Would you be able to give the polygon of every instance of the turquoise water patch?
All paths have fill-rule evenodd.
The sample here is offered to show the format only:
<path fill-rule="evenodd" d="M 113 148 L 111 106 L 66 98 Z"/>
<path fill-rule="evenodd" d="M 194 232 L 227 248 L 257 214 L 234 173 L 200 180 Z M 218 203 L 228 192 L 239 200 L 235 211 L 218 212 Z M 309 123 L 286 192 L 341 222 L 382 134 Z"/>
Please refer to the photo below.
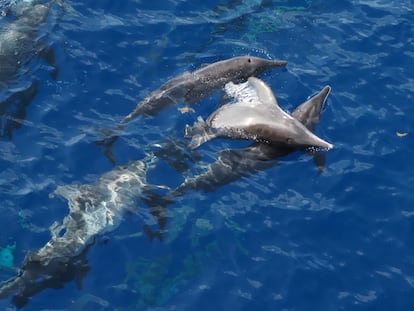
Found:
<path fill-rule="evenodd" d="M 14 255 L 16 247 L 16 246 L 15 242 L 13 245 L 9 245 L 5 247 L 0 248 L 0 269 L 1 267 L 6 268 L 10 268 L 14 266 Z"/>

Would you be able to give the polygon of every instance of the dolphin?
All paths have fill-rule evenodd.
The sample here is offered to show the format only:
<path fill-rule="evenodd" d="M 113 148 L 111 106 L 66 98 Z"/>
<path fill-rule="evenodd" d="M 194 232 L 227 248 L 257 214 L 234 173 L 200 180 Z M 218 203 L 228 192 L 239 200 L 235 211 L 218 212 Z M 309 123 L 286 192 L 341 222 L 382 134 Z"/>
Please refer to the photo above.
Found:
<path fill-rule="evenodd" d="M 227 96 L 234 98 L 236 102 L 223 105 L 210 115 L 205 122 L 200 116 L 193 127 L 187 126 L 185 132 L 186 137 L 192 136 L 190 147 L 194 149 L 198 147 L 203 143 L 217 137 L 225 137 L 233 139 L 252 139 L 258 141 L 274 144 L 280 143 L 290 145 L 293 147 L 307 147 L 311 146 L 329 149 L 333 148 L 333 145 L 320 138 L 307 129 L 303 124 L 285 112 L 279 107 L 271 89 L 261 80 L 255 77 L 250 77 L 246 83 L 236 85 L 231 82 L 226 85 L 225 89 Z"/>
<path fill-rule="evenodd" d="M 116 133 L 120 132 L 128 122 L 140 115 L 147 116 L 154 116 L 162 110 L 175 104 L 181 102 L 188 104 L 194 103 L 202 99 L 217 90 L 222 88 L 229 82 L 240 83 L 246 81 L 249 77 L 259 75 L 264 72 L 273 68 L 286 66 L 288 61 L 280 60 L 272 60 L 249 56 L 240 56 L 216 62 L 202 67 L 192 72 L 185 72 L 169 80 L 159 88 L 151 93 L 140 102 L 133 111 L 123 118 L 115 128 L 111 130 L 106 130 L 103 132 L 109 132 L 104 139 L 95 142 L 96 145 L 104 146 L 103 152 L 114 165 L 115 160 L 112 154 L 111 147 L 119 137 Z"/>
<path fill-rule="evenodd" d="M 249 56 L 241 56 L 213 63 L 192 72 L 186 72 L 168 81 L 158 89 L 151 93 L 139 103 L 133 111 L 121 120 L 121 123 L 126 123 L 139 115 L 148 115 L 152 116 L 156 114 L 160 111 L 172 105 L 183 101 L 187 104 L 191 104 L 196 102 L 209 95 L 218 89 L 222 88 L 229 82 L 239 83 L 246 81 L 249 77 L 258 75 L 270 69 L 277 67 L 282 67 L 287 65 L 287 61 L 281 60 L 271 60 Z"/>
<path fill-rule="evenodd" d="M 88 249 L 94 242 L 97 236 L 113 231 L 119 226 L 125 213 L 136 213 L 138 203 L 151 186 L 146 183 L 146 172 L 154 157 L 149 157 L 145 159 L 131 162 L 126 165 L 120 166 L 104 174 L 93 184 L 59 186 L 51 196 L 58 195 L 68 200 L 69 206 L 69 213 L 63 220 L 62 224 L 56 224 L 51 227 L 51 239 L 41 248 L 35 251 L 31 251 L 27 254 L 17 275 L 0 284 L 0 300 L 12 296 L 13 303 L 19 308 L 25 305 L 30 297 L 46 288 L 61 288 L 65 283 L 75 279 L 79 287 L 83 277 L 89 269 L 85 256 Z"/>
<path fill-rule="evenodd" d="M 11 11 L 17 15 L 15 20 L 3 26 L 0 32 L 0 87 L 7 87 L 17 76 L 21 67 L 27 63 L 32 56 L 39 55 L 44 56 L 55 71 L 51 76 L 56 77 L 57 71 L 54 62 L 53 50 L 47 48 L 44 43 L 38 40 L 38 32 L 39 26 L 45 22 L 49 14 L 50 9 L 57 0 L 53 0 L 47 3 L 36 3 L 33 1 L 27 1 L 20 4 L 19 9 Z"/>
<path fill-rule="evenodd" d="M 157 199 L 153 199 L 149 202 L 151 212 L 158 223 L 159 229 L 154 232 L 146 225 L 145 230 L 151 239 L 156 237 L 160 238 L 163 231 L 166 225 L 166 211 L 167 205 L 171 204 L 175 199 L 190 190 L 197 191 L 211 192 L 222 186 L 239 179 L 243 177 L 247 177 L 259 171 L 267 169 L 277 165 L 276 159 L 286 156 L 294 151 L 301 150 L 305 151 L 312 155 L 320 173 L 323 168 L 325 157 L 323 152 L 286 144 L 271 144 L 263 142 L 255 142 L 250 145 L 241 149 L 229 149 L 221 151 L 217 160 L 207 166 L 203 173 L 192 177 L 186 178 L 184 182 L 164 196 Z M 320 116 L 325 102 L 331 90 L 331 86 L 325 86 L 319 93 L 307 100 L 296 108 L 291 115 L 309 130 L 313 132 L 320 120 Z M 244 95 L 239 93 L 239 97 Z"/>

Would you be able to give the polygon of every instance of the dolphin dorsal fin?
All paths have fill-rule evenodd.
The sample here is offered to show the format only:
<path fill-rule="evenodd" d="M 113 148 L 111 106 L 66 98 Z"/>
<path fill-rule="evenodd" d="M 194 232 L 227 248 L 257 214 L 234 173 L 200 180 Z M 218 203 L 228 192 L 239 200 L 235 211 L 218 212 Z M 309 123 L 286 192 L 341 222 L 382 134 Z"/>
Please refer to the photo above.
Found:
<path fill-rule="evenodd" d="M 255 77 L 249 77 L 248 82 L 249 86 L 254 89 L 255 92 L 260 103 L 261 104 L 267 105 L 276 106 L 280 108 L 277 102 L 277 100 L 269 86 L 261 80 Z"/>
<path fill-rule="evenodd" d="M 272 116 L 273 119 L 281 118 L 286 119 L 293 119 L 293 117 L 285 112 L 279 105 L 270 87 L 263 81 L 255 77 L 249 77 L 247 82 L 239 84 L 235 84 L 231 82 L 226 84 L 225 89 L 226 97 L 233 99 L 226 107 L 222 106 L 219 110 L 211 115 L 207 121 L 208 122 L 212 120 L 217 121 L 217 114 L 222 114 L 222 110 L 226 109 L 234 113 L 239 109 L 243 109 L 248 115 L 247 111 L 249 111 L 257 116 L 260 115 L 268 117 Z M 241 117 L 251 118 L 247 115 L 241 115 Z"/>
<path fill-rule="evenodd" d="M 253 107 L 262 106 L 268 106 L 280 108 L 274 95 L 272 91 L 264 82 L 259 79 L 254 77 L 250 77 L 247 82 L 239 84 L 235 84 L 232 82 L 227 83 L 224 89 L 225 91 L 225 102 L 229 101 L 229 99 L 233 99 L 232 102 L 240 105 L 244 105 Z"/>
<path fill-rule="evenodd" d="M 271 111 L 275 114 L 280 116 L 286 119 L 293 119 L 292 116 L 287 113 L 280 107 L 274 94 L 270 87 L 263 81 L 255 77 L 250 77 L 247 83 L 249 84 L 250 88 L 254 89 L 254 93 L 255 92 L 258 99 L 258 106 L 262 104 L 264 108 L 264 112 Z"/>

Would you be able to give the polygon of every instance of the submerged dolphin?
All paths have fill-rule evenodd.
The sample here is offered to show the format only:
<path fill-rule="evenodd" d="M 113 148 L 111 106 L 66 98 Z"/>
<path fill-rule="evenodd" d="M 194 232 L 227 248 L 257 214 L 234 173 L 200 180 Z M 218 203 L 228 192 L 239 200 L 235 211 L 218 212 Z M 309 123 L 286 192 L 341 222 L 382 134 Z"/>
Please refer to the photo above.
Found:
<path fill-rule="evenodd" d="M 94 242 L 95 237 L 114 230 L 121 222 L 126 212 L 136 212 L 137 205 L 149 187 L 146 182 L 147 161 L 135 161 L 126 165 L 117 167 L 111 171 L 101 176 L 94 184 L 84 185 L 73 185 L 58 187 L 54 193 L 67 199 L 69 204 L 69 213 L 64 219 L 62 224 L 54 226 L 51 230 L 52 237 L 43 247 L 36 251 L 29 252 L 26 256 L 20 269 L 18 275 L 0 284 L 0 300 L 12 296 L 13 303 L 19 308 L 26 304 L 30 297 L 46 288 L 60 288 L 67 282 L 76 279 L 79 285 L 82 278 L 89 269 L 85 256 L 88 249 Z"/>
<path fill-rule="evenodd" d="M 6 15 L 3 20 L 0 31 L 0 137 L 6 137 L 11 138 L 13 130 L 20 127 L 26 115 L 26 108 L 37 94 L 38 86 L 38 81 L 34 79 L 23 86 L 22 84 L 18 85 L 19 90 L 15 87 L 11 87 L 15 83 L 19 76 L 21 69 L 25 67 L 31 58 L 39 56 L 45 58 L 52 68 L 51 75 L 54 80 L 57 74 L 57 68 L 55 67 L 53 50 L 46 45 L 39 37 L 39 28 L 46 20 L 49 14 L 50 9 L 57 0 L 53 0 L 47 3 L 38 3 L 38 1 L 21 1 L 13 5 L 8 6 L 5 10 Z"/>
<path fill-rule="evenodd" d="M 208 192 L 213 191 L 219 187 L 244 177 L 249 176 L 261 170 L 267 169 L 277 165 L 276 159 L 282 157 L 286 156 L 292 152 L 302 149 L 291 145 L 281 144 L 271 144 L 260 142 L 255 142 L 247 147 L 240 149 L 232 149 L 221 151 L 218 159 L 214 162 L 208 165 L 204 172 L 196 176 L 187 179 L 180 185 L 165 196 L 158 200 L 151 200 L 154 204 L 151 208 L 152 215 L 157 219 L 159 226 L 159 230 L 154 233 L 149 227 L 146 227 L 146 231 L 151 238 L 160 238 L 166 224 L 166 206 L 174 201 L 175 198 L 182 195 L 189 190 L 203 191 Z M 325 86 L 320 92 L 297 107 L 292 114 L 293 117 L 304 125 L 308 130 L 313 131 L 320 120 L 320 116 L 325 102 L 331 90 L 330 86 Z M 324 164 L 324 153 L 315 151 L 308 151 L 314 158 L 315 163 L 320 171 Z M 244 96 L 242 93 L 238 96 Z"/>
<path fill-rule="evenodd" d="M 54 61 L 51 49 L 46 48 L 45 44 L 38 40 L 38 32 L 39 26 L 43 24 L 48 16 L 50 9 L 57 0 L 53 0 L 47 3 L 34 3 L 34 1 L 26 2 L 20 5 L 18 12 L 14 12 L 18 15 L 15 20 L 3 26 L 0 32 L 0 86 L 7 87 L 16 77 L 22 65 L 25 65 L 32 56 L 38 55 L 45 56 L 53 68 L 54 66 Z"/>
<path fill-rule="evenodd" d="M 235 139 L 251 139 L 262 142 L 287 144 L 293 147 L 307 147 L 311 146 L 329 149 L 333 148 L 333 145 L 323 140 L 311 132 L 300 122 L 285 112 L 279 107 L 271 89 L 262 81 L 254 77 L 250 77 L 246 83 L 237 85 L 232 83 L 228 83 L 225 88 L 227 95 L 236 99 L 235 103 L 225 104 L 209 116 L 206 122 L 200 116 L 193 127 L 186 126 L 186 136 L 192 136 L 190 147 L 194 149 L 209 140 L 218 137 L 225 137 Z"/>

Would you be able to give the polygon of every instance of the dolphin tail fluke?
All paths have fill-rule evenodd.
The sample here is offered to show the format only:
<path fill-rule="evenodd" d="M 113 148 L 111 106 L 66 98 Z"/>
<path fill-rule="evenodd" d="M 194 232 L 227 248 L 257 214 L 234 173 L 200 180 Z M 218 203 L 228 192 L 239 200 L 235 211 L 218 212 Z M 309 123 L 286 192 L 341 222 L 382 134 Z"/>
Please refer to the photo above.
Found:
<path fill-rule="evenodd" d="M 113 136 L 109 137 L 99 141 L 94 141 L 94 144 L 98 146 L 101 146 L 100 150 L 106 157 L 111 163 L 111 164 L 115 166 L 116 164 L 116 159 L 113 153 L 112 149 L 112 145 L 116 142 L 119 137 L 120 136 Z"/>
<path fill-rule="evenodd" d="M 213 133 L 212 133 L 209 127 L 205 121 L 200 117 L 199 116 L 197 120 L 193 125 L 193 126 L 186 125 L 185 130 L 185 137 L 191 137 L 191 141 L 189 144 L 189 148 L 191 149 L 195 149 L 207 141 L 217 136 Z"/>
<path fill-rule="evenodd" d="M 119 124 L 113 129 L 105 129 L 101 130 L 103 134 L 104 138 L 100 140 L 94 141 L 94 144 L 101 147 L 100 151 L 107 157 L 110 162 L 114 165 L 116 164 L 116 160 L 114 155 L 112 149 L 113 144 L 119 139 L 119 135 L 117 133 L 123 130 L 124 128 L 123 124 Z"/>
<path fill-rule="evenodd" d="M 144 231 L 152 242 L 155 238 L 158 238 L 160 242 L 161 241 L 163 240 L 162 231 L 160 230 L 158 230 L 154 232 L 148 225 L 144 225 L 143 229 Z"/>
<path fill-rule="evenodd" d="M 146 224 L 143 229 L 146 234 L 147 234 L 151 241 L 157 237 L 161 242 L 163 238 L 162 235 L 166 226 L 167 220 L 167 206 L 173 202 L 172 197 L 171 199 L 167 193 L 167 195 L 159 194 L 153 191 L 154 190 L 150 187 L 143 189 L 143 195 L 141 200 L 146 203 L 149 208 L 150 213 L 155 220 L 158 225 L 158 230 L 154 231 Z"/>

